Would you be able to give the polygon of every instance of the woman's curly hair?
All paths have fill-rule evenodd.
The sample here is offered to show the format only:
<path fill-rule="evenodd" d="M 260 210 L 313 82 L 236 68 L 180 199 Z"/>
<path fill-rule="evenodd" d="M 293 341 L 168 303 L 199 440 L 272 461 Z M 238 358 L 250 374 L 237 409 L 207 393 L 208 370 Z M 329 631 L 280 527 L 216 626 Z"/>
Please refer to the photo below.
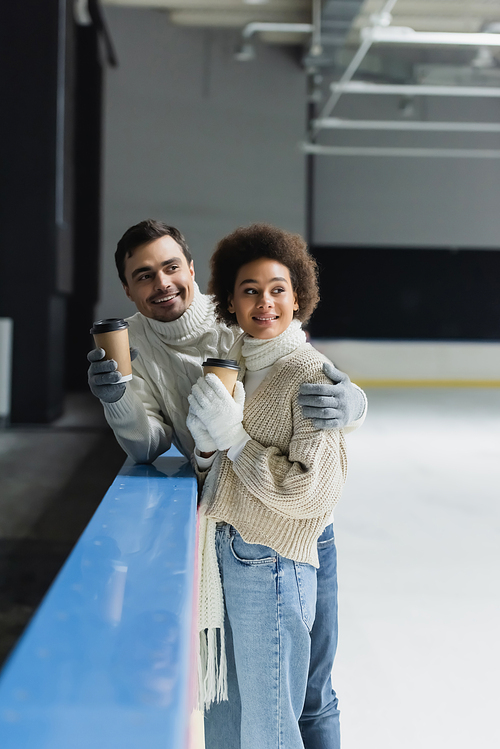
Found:
<path fill-rule="evenodd" d="M 239 269 L 244 265 L 260 258 L 267 258 L 277 261 L 288 268 L 294 293 L 296 294 L 299 308 L 293 315 L 303 322 L 307 322 L 319 301 L 318 278 L 318 269 L 315 259 L 309 254 L 306 243 L 300 235 L 285 231 L 271 225 L 261 223 L 239 228 L 219 241 L 210 262 L 211 274 L 207 291 L 214 297 L 217 319 L 231 326 L 237 325 L 236 316 L 228 310 L 229 298 L 233 296 L 235 283 Z"/>

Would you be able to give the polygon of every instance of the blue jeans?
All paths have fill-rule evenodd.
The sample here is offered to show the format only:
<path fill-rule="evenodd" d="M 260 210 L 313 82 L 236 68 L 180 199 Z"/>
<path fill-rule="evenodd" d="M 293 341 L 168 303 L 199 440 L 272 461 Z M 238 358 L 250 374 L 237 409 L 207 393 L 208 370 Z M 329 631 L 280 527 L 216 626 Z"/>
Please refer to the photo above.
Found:
<path fill-rule="evenodd" d="M 337 644 L 337 595 L 336 552 L 332 525 L 327 527 L 318 541 L 319 569 L 287 559 L 266 546 L 245 543 L 234 527 L 218 523 L 216 541 L 226 609 L 226 642 L 229 700 L 212 706 L 205 716 L 205 749 L 340 749 L 339 713 L 336 696 L 331 684 L 331 672 Z"/>

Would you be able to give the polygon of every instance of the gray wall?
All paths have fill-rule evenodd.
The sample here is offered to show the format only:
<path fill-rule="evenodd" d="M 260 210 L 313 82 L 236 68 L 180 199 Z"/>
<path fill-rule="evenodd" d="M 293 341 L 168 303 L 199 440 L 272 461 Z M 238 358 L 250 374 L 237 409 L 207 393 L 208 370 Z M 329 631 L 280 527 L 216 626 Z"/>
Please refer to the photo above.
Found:
<path fill-rule="evenodd" d="M 116 242 L 127 227 L 147 217 L 157 218 L 180 228 L 193 251 L 199 285 L 205 290 L 208 260 L 217 240 L 239 225 L 265 220 L 290 230 L 303 233 L 305 221 L 305 161 L 297 146 L 304 134 L 305 112 L 305 77 L 297 57 L 290 49 L 260 45 L 255 62 L 239 64 L 232 55 L 239 38 L 237 32 L 182 28 L 169 25 L 168 14 L 156 11 L 106 7 L 106 13 L 121 65 L 116 69 L 107 69 L 105 121 L 104 218 L 100 301 L 96 313 L 98 317 L 130 315 L 135 307 L 127 301 L 117 278 L 113 258 Z"/>
<path fill-rule="evenodd" d="M 498 248 L 500 244 L 500 159 L 477 159 L 346 157 L 318 156 L 315 160 L 315 186 L 314 239 L 317 244 L 346 244 L 489 248 Z M 349 133 L 338 131 L 334 136 L 331 131 L 321 135 L 318 142 L 342 145 L 365 145 L 500 149 L 500 134 L 453 134 Z M 500 121 L 500 101 L 492 99 L 467 99 L 427 97 L 416 101 L 415 119 L 446 121 Z M 400 97 L 365 96 L 343 96 L 334 112 L 334 116 L 371 119 L 402 119 L 398 108 Z"/>
<path fill-rule="evenodd" d="M 294 231 L 305 232 L 305 161 L 297 146 L 304 136 L 306 102 L 305 77 L 296 53 L 281 47 L 260 45 L 255 62 L 239 64 L 232 56 L 240 34 L 225 30 L 189 29 L 170 25 L 166 12 L 106 7 L 106 13 L 121 65 L 106 72 L 104 210 L 100 301 L 96 316 L 129 315 L 135 307 L 125 299 L 112 261 L 117 240 L 128 226 L 146 217 L 156 217 L 181 228 L 196 257 L 197 280 L 206 289 L 208 259 L 217 240 L 236 226 L 265 220 Z M 318 244 L 348 243 L 369 245 L 497 248 L 500 236 L 500 160 L 337 157 L 320 156 L 315 159 L 314 241 Z M 499 135 L 455 134 L 347 133 L 321 134 L 322 143 L 500 148 Z M 497 100 L 436 98 L 417 99 L 415 117 L 432 120 L 500 120 L 500 104 Z M 335 111 L 336 116 L 379 119 L 400 118 L 399 97 L 344 97 Z"/>

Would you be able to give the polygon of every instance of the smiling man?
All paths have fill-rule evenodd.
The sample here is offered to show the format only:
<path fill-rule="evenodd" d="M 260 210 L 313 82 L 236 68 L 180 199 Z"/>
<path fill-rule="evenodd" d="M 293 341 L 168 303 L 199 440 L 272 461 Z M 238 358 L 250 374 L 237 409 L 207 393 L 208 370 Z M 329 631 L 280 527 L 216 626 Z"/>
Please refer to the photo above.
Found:
<path fill-rule="evenodd" d="M 133 379 L 127 383 L 118 383 L 120 376 L 114 361 L 105 361 L 102 348 L 89 352 L 89 385 L 92 392 L 103 404 L 106 418 L 122 448 L 136 463 L 150 463 L 174 443 L 187 457 L 193 453 L 194 443 L 186 424 L 189 405 L 187 399 L 193 385 L 202 374 L 202 362 L 208 357 L 225 357 L 241 330 L 216 321 L 213 302 L 210 297 L 201 293 L 196 283 L 193 259 L 183 235 L 175 228 L 154 220 L 146 220 L 128 229 L 118 243 L 114 259 L 126 295 L 136 305 L 138 312 L 128 319 L 131 347 L 138 348 L 133 363 Z M 333 381 L 333 385 L 309 385 L 301 397 L 305 416 L 313 418 L 315 425 L 323 428 L 356 427 L 363 421 L 366 409 L 366 398 L 363 392 L 350 382 L 349 378 L 331 365 L 328 375 Z"/>
<path fill-rule="evenodd" d="M 185 249 L 170 235 L 165 235 L 136 249 L 130 257 L 126 258 L 125 269 L 120 273 L 125 292 L 129 299 L 135 303 L 138 311 L 145 316 L 161 322 L 171 322 L 182 316 L 192 303 L 194 296 L 194 265 L 186 245 Z M 179 234 L 178 241 L 184 241 Z"/>

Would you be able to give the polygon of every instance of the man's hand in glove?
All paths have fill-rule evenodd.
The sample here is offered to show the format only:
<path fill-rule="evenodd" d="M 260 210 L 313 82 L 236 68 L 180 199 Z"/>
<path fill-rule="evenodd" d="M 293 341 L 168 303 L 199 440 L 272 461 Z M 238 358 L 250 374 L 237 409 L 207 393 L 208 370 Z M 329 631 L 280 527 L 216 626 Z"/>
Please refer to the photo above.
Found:
<path fill-rule="evenodd" d="M 126 383 L 117 382 L 121 379 L 121 374 L 117 369 L 117 364 L 115 360 L 104 360 L 105 352 L 102 348 L 92 350 L 88 353 L 87 358 L 90 363 L 88 371 L 88 380 L 90 389 L 93 394 L 103 402 L 109 403 L 113 403 L 119 400 L 124 394 L 126 387 Z M 131 348 L 130 353 L 132 362 L 136 358 L 139 352 L 137 348 Z"/>
<path fill-rule="evenodd" d="M 353 423 L 363 415 L 366 404 L 363 392 L 351 383 L 348 375 L 337 369 L 331 362 L 323 364 L 323 372 L 334 384 L 301 384 L 298 401 L 302 408 L 303 416 L 312 419 L 313 426 L 318 429 L 336 429 L 345 427 Z"/>
<path fill-rule="evenodd" d="M 190 406 L 190 413 L 198 418 L 202 423 L 219 451 L 228 449 L 248 436 L 242 425 L 245 396 L 244 386 L 240 381 L 236 384 L 233 398 L 216 375 L 210 373 L 205 377 L 200 377 L 193 387 L 188 399 Z"/>

